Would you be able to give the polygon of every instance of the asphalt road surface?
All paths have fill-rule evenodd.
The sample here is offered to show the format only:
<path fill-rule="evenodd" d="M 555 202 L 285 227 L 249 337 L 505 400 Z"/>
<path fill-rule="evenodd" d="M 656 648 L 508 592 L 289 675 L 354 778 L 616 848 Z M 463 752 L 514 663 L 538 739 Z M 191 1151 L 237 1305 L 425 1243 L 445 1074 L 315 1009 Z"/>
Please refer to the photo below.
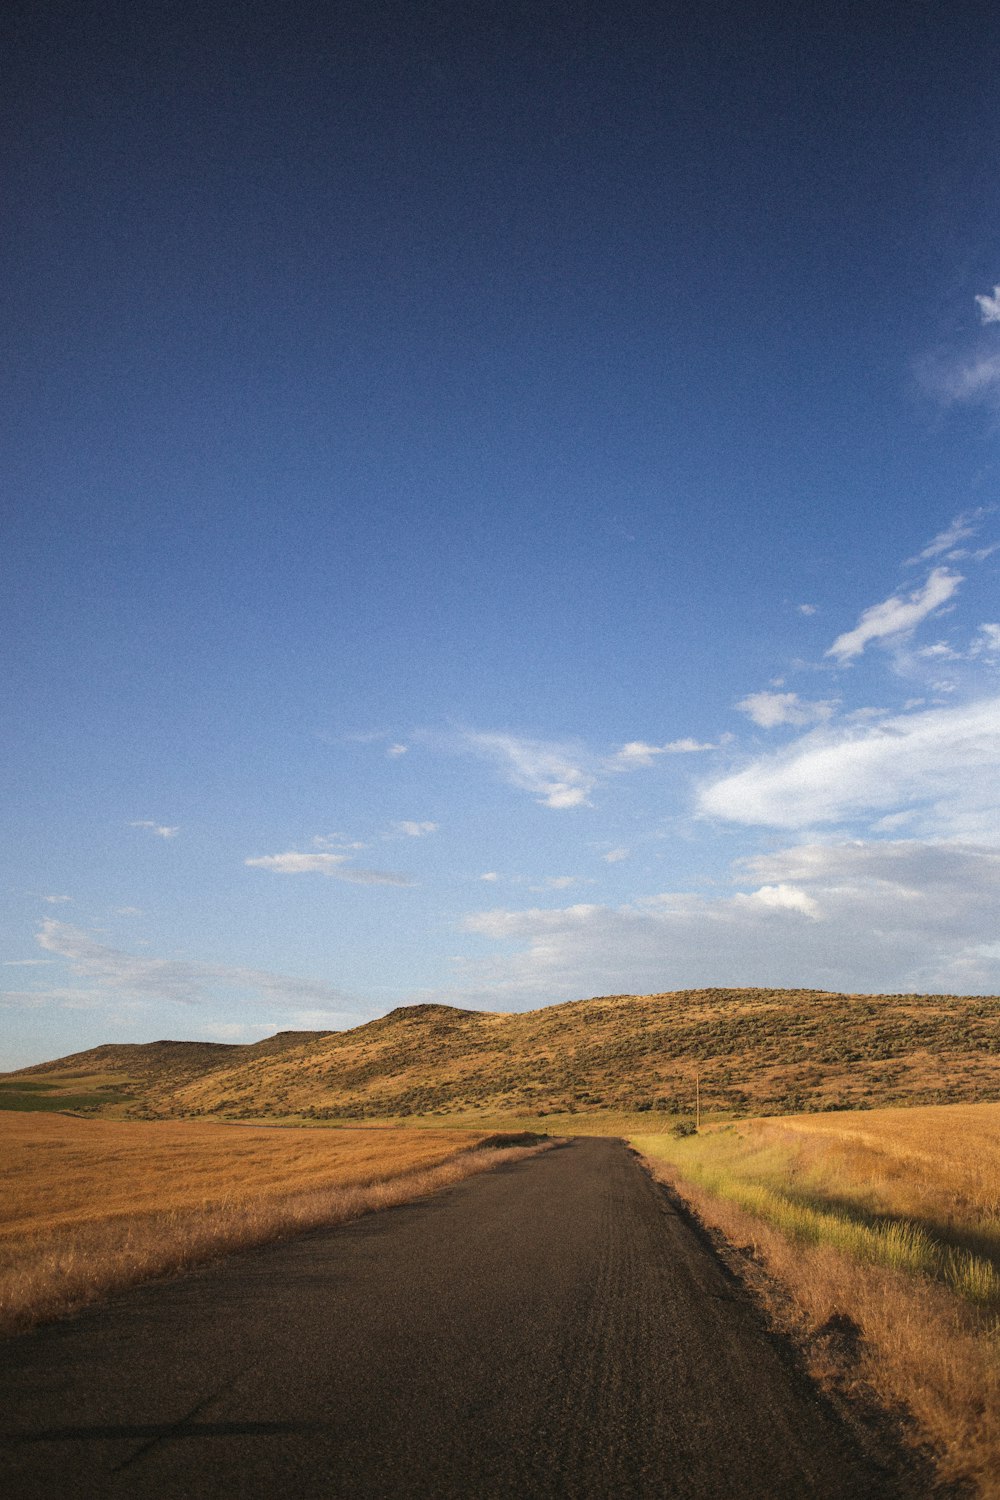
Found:
<path fill-rule="evenodd" d="M 418 1497 L 601 1500 L 680 1496 L 687 1500 L 857 1500 L 914 1492 L 864 1455 L 701 1241 L 619 1141 L 580 1140 L 467 1181 L 445 1193 L 334 1229 L 248 1252 L 179 1278 L 135 1289 L 81 1315 L 0 1345 L 0 1493 L 8 1500 L 87 1500 L 92 1497 L 192 1500 L 333 1500 Z"/>

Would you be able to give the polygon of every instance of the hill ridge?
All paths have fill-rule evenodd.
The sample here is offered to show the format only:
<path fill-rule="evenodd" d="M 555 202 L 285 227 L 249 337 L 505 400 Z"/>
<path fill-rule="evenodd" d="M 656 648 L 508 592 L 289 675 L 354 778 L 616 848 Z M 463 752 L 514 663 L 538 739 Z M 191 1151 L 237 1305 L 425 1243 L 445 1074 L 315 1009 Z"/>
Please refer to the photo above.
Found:
<path fill-rule="evenodd" d="M 1000 1097 L 1000 997 L 990 996 L 845 994 L 826 990 L 710 987 L 645 995 L 615 995 L 568 1001 L 526 1012 L 482 1011 L 422 1002 L 339 1032 L 283 1032 L 253 1044 L 191 1043 L 110 1044 L 7 1076 L 56 1079 L 91 1068 L 132 1095 L 126 1113 L 247 1118 L 353 1119 L 468 1114 L 583 1114 L 596 1110 L 684 1112 L 691 1106 L 696 1072 L 704 1108 L 735 1113 L 776 1113 L 908 1103 L 970 1102 Z"/>

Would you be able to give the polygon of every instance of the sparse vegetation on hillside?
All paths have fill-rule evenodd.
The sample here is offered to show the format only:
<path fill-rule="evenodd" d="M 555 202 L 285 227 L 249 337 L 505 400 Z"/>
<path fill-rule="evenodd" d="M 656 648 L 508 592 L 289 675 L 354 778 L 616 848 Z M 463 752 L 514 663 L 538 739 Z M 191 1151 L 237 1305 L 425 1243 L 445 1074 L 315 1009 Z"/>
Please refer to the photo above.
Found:
<path fill-rule="evenodd" d="M 214 1123 L 84 1121 L 58 1115 L 12 1115 L 0 1118 L 0 1333 L 13 1331 L 93 1300 L 108 1291 L 252 1244 L 319 1225 L 329 1225 L 430 1192 L 539 1147 L 539 1141 L 495 1138 L 455 1130 L 365 1129 L 314 1131 L 224 1127 Z"/>
<path fill-rule="evenodd" d="M 606 1111 L 658 1115 L 692 1112 L 697 1072 L 703 1112 L 746 1116 L 920 1103 L 970 1102 L 1000 1098 L 1000 997 L 844 995 L 818 991 L 708 989 L 647 996 L 612 996 L 558 1005 L 522 1014 L 494 1014 L 427 1005 L 407 1007 L 347 1032 L 285 1034 L 250 1047 L 176 1043 L 101 1048 L 8 1077 L 58 1084 L 72 1076 L 79 1094 L 89 1072 L 133 1099 L 119 1110 L 146 1116 L 291 1117 L 317 1121 L 498 1116 L 586 1118 Z"/>
<path fill-rule="evenodd" d="M 983 1498 L 1000 1494 L 1000 1105 L 985 1104 L 788 1118 L 717 1127 L 687 1138 L 634 1136 L 634 1143 L 703 1217 L 739 1246 L 750 1246 L 790 1293 L 819 1374 L 829 1373 L 846 1351 L 858 1365 L 854 1371 L 890 1405 L 905 1403 L 935 1448 L 945 1477 L 971 1479 Z M 787 1316 L 787 1304 L 774 1303 L 779 1319 Z M 753 1260 L 743 1264 L 753 1278 Z"/>

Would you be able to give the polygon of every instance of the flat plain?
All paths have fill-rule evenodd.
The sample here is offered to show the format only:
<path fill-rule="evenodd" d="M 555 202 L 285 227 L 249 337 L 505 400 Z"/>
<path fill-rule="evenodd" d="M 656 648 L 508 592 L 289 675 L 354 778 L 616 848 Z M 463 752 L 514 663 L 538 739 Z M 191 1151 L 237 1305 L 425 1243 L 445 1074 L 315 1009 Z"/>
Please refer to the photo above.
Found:
<path fill-rule="evenodd" d="M 323 1224 L 335 1223 L 456 1181 L 524 1149 L 494 1144 L 482 1151 L 483 1133 L 375 1128 L 311 1131 L 182 1122 L 117 1122 L 46 1113 L 0 1114 L 0 1331 L 13 1331 L 88 1302 L 117 1288 L 244 1246 Z"/>
<path fill-rule="evenodd" d="M 43 1500 L 68 1492 L 82 1500 L 198 1500 L 203 1497 L 315 1500 L 516 1500 L 567 1497 L 613 1500 L 849 1500 L 925 1496 L 927 1474 L 894 1452 L 873 1451 L 827 1405 L 684 1217 L 619 1142 L 590 1138 L 469 1178 L 448 1191 L 340 1226 L 246 1251 L 186 1276 L 133 1289 L 76 1316 L 9 1342 L 0 1378 L 0 1480 L 10 1500 Z"/>

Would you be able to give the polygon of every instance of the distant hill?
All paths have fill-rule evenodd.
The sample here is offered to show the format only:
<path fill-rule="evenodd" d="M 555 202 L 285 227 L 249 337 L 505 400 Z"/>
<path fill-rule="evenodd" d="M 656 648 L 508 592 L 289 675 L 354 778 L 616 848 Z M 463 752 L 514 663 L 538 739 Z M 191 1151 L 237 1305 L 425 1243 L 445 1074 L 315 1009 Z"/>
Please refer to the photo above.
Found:
<path fill-rule="evenodd" d="M 596 1110 L 689 1112 L 697 1072 L 703 1109 L 755 1114 L 1000 1099 L 1000 997 L 843 995 L 819 990 L 705 989 L 644 996 L 608 996 L 556 1005 L 521 1014 L 477 1012 L 436 1005 L 413 1005 L 346 1032 L 286 1032 L 250 1046 L 175 1042 L 100 1047 L 5 1077 L 0 1088 L 64 1085 L 77 1094 L 88 1081 L 121 1101 L 117 1112 L 233 1118 L 288 1117 L 352 1119 L 450 1114 L 583 1114 Z"/>
<path fill-rule="evenodd" d="M 305 1042 L 332 1035 L 324 1031 L 284 1031 L 249 1045 L 169 1040 L 131 1044 L 107 1044 L 0 1076 L 0 1108 L 94 1108 L 108 1104 L 134 1104 L 141 1113 L 148 1113 L 148 1100 L 184 1086 L 193 1080 L 234 1066 L 251 1058 L 274 1057 Z"/>

